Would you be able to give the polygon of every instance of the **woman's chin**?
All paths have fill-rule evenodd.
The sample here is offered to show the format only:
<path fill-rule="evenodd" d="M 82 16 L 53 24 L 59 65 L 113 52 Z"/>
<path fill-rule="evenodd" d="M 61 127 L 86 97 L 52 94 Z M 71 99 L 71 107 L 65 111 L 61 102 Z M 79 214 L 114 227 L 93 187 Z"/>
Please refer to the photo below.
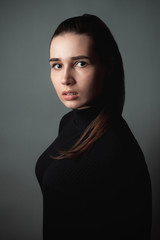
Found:
<path fill-rule="evenodd" d="M 69 101 L 67 102 L 63 102 L 63 103 L 67 108 L 72 109 L 79 109 L 84 108 L 87 106 L 83 104 L 79 104 L 75 102 Z"/>

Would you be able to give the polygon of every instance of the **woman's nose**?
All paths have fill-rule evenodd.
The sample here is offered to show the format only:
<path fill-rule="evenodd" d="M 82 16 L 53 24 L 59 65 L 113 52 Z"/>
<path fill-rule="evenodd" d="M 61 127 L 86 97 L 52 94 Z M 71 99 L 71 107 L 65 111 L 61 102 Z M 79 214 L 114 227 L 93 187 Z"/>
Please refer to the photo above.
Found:
<path fill-rule="evenodd" d="M 68 67 L 65 69 L 64 70 L 62 78 L 61 83 L 65 85 L 71 85 L 75 83 L 74 75 L 72 69 Z"/>

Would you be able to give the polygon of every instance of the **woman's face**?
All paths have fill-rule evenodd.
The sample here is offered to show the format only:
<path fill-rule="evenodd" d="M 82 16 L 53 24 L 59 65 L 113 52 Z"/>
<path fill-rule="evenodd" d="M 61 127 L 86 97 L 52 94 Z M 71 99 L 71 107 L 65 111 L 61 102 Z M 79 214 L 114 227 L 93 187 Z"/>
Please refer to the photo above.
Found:
<path fill-rule="evenodd" d="M 84 34 L 67 33 L 60 35 L 53 38 L 50 48 L 51 80 L 59 98 L 66 107 L 73 109 L 79 109 L 83 108 L 88 107 L 91 103 L 100 93 L 102 89 L 102 85 L 105 73 L 104 66 L 100 62 L 98 58 L 94 49 L 93 44 L 92 38 Z"/>

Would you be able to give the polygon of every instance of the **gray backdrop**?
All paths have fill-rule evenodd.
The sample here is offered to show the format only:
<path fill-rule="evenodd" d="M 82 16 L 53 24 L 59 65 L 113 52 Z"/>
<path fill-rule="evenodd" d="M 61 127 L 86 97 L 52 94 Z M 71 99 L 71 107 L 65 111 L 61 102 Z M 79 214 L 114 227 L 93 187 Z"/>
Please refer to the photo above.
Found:
<path fill-rule="evenodd" d="M 125 0 L 66 0 L 59 1 L 49 0 L 15 1 L 0 0 L 0 80 L 1 132 L 0 186 L 0 239 L 5 240 L 41 240 L 42 224 L 42 196 L 34 173 L 34 169 L 37 159 L 45 149 L 56 137 L 60 118 L 68 111 L 59 101 L 50 81 L 49 52 L 48 46 L 52 34 L 56 26 L 63 20 L 69 17 L 85 13 L 97 14 L 109 26 L 120 48 L 124 64 L 126 79 L 126 101 L 123 114 L 137 139 L 145 155 L 152 181 L 153 195 L 153 221 L 152 240 L 160 240 L 160 210 L 159 206 L 160 198 L 160 191 L 159 187 L 160 177 L 159 173 L 160 167 L 159 157 L 160 153 L 159 147 L 160 135 L 159 122 L 160 118 L 159 105 L 159 90 L 160 84 L 159 79 L 160 75 L 158 65 L 160 59 L 159 42 L 160 44 L 159 22 L 160 2 L 155 0 L 143 0 L 139 1 Z"/>

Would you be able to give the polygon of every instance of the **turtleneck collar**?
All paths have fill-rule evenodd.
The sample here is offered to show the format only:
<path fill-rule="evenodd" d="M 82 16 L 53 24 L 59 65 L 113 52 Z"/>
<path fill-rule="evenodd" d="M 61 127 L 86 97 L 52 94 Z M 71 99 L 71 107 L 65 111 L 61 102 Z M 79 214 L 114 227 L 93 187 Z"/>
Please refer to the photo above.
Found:
<path fill-rule="evenodd" d="M 100 112 L 102 108 L 103 107 L 92 106 L 91 107 L 82 109 L 73 109 L 74 118 L 74 122 L 77 127 L 82 129 L 83 130 L 90 124 L 92 120 L 96 118 Z"/>

